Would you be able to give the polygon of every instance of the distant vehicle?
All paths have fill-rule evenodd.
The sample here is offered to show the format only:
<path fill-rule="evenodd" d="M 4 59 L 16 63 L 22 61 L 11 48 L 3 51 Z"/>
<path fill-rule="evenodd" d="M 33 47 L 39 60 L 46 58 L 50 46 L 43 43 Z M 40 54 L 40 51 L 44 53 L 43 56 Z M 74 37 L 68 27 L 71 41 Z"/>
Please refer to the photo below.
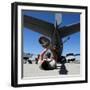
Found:
<path fill-rule="evenodd" d="M 28 61 L 29 57 L 23 57 L 23 62 L 25 65 Z"/>
<path fill-rule="evenodd" d="M 75 61 L 75 55 L 72 53 L 68 53 L 70 54 L 66 54 L 66 59 L 69 64 L 72 60 L 72 62 Z"/>
<path fill-rule="evenodd" d="M 28 57 L 23 57 L 23 63 L 26 64 L 27 63 L 32 64 L 32 60 Z"/>
<path fill-rule="evenodd" d="M 28 60 L 29 65 L 30 64 L 32 64 L 32 61 L 30 57 Z"/>

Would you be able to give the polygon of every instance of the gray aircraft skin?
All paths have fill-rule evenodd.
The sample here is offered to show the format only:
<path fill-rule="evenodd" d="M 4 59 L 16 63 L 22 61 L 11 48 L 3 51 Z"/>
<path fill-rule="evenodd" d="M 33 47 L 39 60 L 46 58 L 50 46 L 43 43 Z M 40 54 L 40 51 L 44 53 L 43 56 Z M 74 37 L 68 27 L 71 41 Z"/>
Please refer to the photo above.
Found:
<path fill-rule="evenodd" d="M 45 44 L 46 41 L 48 44 L 48 39 L 50 42 L 49 46 L 50 45 L 51 46 L 50 49 L 52 52 L 54 56 L 54 57 L 59 58 L 60 58 L 61 55 L 63 50 L 63 44 L 62 39 L 70 35 L 75 33 L 80 32 L 80 23 L 76 23 L 69 25 L 59 28 L 56 21 L 56 25 L 53 24 L 42 20 L 40 20 L 40 19 L 29 16 L 24 15 L 23 18 L 23 26 L 29 29 L 39 33 L 43 35 L 44 35 L 44 39 L 46 39 L 44 43 L 42 44 L 41 44 L 44 48 L 45 46 L 42 45 L 44 44 Z M 57 62 L 61 61 L 59 60 L 61 59 L 57 59 Z M 54 47 L 55 49 L 56 50 L 53 49 Z"/>

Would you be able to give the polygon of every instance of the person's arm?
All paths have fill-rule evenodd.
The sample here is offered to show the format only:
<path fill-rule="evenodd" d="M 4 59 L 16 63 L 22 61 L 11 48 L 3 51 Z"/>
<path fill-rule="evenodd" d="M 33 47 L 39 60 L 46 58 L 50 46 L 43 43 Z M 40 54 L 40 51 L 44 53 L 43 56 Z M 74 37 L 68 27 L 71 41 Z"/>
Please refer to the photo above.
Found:
<path fill-rule="evenodd" d="M 47 52 L 48 48 L 47 48 L 43 50 L 40 55 L 41 56 L 41 60 L 43 60 L 43 57 L 46 52 Z"/>
<path fill-rule="evenodd" d="M 42 61 L 43 59 L 44 54 L 47 52 L 48 48 L 45 48 L 41 53 L 39 59 L 39 61 Z"/>

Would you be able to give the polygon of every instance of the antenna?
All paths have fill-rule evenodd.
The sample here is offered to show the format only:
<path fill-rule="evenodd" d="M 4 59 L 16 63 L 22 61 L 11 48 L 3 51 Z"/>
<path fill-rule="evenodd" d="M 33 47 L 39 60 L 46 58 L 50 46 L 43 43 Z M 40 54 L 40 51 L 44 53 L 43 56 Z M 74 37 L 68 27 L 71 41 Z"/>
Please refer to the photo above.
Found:
<path fill-rule="evenodd" d="M 67 42 L 70 38 L 71 37 L 67 37 L 63 42 L 63 43 Z"/>

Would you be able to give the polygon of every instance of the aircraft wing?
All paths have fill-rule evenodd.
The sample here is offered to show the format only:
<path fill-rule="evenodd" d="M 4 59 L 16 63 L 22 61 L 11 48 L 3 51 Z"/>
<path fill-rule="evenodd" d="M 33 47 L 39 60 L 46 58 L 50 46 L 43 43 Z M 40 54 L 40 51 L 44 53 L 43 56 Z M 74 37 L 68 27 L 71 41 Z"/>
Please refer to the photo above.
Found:
<path fill-rule="evenodd" d="M 32 30 L 33 31 L 37 32 L 46 36 L 51 37 L 52 34 L 54 29 L 54 24 L 49 23 L 45 21 L 41 20 L 38 19 L 33 17 L 24 15 L 23 18 L 23 26 Z"/>
<path fill-rule="evenodd" d="M 80 32 L 80 23 L 75 23 L 77 24 L 74 24 L 66 26 L 59 28 L 59 33 L 61 38 L 63 38 L 72 34 L 77 33 L 75 32 Z"/>

